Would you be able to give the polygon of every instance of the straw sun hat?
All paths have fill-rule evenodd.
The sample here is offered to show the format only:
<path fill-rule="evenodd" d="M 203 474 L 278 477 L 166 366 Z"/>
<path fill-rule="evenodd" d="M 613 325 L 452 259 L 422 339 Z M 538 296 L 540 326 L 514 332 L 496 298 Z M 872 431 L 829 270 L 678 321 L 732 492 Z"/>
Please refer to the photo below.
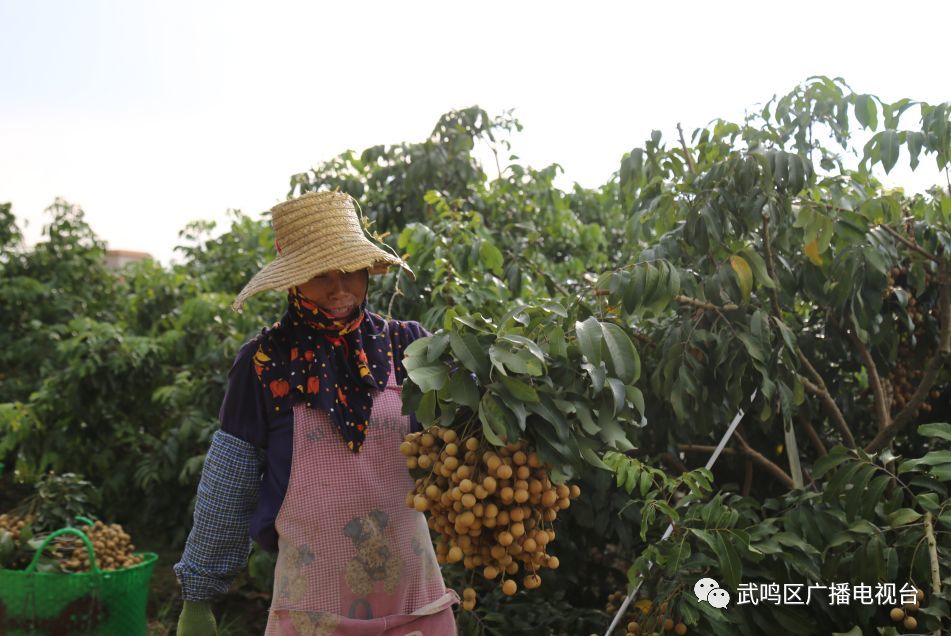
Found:
<path fill-rule="evenodd" d="M 405 261 L 393 254 L 386 252 L 366 237 L 351 196 L 343 192 L 310 192 L 274 206 L 271 210 L 277 257 L 253 276 L 231 305 L 237 311 L 250 296 L 263 291 L 287 288 L 304 283 L 319 274 L 330 271 L 350 272 L 368 268 L 372 274 L 383 274 L 393 265 L 403 268 L 414 281 L 415 275 Z"/>

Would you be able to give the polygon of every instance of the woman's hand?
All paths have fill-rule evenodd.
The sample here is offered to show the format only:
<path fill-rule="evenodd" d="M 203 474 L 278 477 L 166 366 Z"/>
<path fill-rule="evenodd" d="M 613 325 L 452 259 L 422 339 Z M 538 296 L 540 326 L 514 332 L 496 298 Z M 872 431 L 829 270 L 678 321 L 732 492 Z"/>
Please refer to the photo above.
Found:
<path fill-rule="evenodd" d="M 177 636 L 217 636 L 218 632 L 215 618 L 212 612 L 210 602 L 185 601 L 179 619 L 177 629 Z"/>

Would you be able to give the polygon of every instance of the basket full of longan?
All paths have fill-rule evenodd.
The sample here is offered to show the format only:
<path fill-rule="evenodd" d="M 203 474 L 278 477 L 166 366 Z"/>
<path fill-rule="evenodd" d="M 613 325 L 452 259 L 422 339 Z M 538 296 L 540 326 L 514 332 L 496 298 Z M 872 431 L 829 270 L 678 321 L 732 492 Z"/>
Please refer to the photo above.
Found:
<path fill-rule="evenodd" d="M 60 529 L 45 535 L 32 536 L 30 516 L 0 515 L 0 633 L 12 636 L 31 634 L 68 634 L 73 635 L 146 634 L 146 608 L 150 578 L 158 556 L 153 553 L 136 553 L 130 537 L 119 525 L 79 518 L 80 525 Z"/>
<path fill-rule="evenodd" d="M 426 514 L 428 526 L 438 534 L 435 544 L 437 560 L 440 564 L 461 562 L 467 570 L 479 570 L 487 581 L 500 580 L 502 592 L 510 596 L 517 592 L 519 577 L 523 588 L 534 589 L 542 583 L 540 572 L 543 568 L 556 569 L 559 565 L 558 557 L 547 554 L 546 548 L 556 537 L 553 525 L 559 511 L 569 507 L 571 499 L 581 495 L 579 486 L 553 483 L 547 467 L 523 439 L 497 447 L 486 444 L 477 434 L 460 436 L 455 430 L 433 426 L 426 431 L 408 434 L 399 449 L 407 458 L 407 465 L 417 477 L 413 490 L 407 494 L 406 505 Z M 469 587 L 463 597 L 463 609 L 472 610 L 475 605 L 475 596 Z"/>

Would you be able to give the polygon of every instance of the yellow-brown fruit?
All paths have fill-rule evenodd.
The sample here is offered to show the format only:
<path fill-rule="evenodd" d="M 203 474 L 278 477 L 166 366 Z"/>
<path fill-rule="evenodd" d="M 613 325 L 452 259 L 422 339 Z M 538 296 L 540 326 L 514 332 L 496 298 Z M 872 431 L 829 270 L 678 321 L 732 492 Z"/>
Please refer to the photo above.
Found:
<path fill-rule="evenodd" d="M 639 624 L 635 621 L 630 621 L 627 626 L 627 630 L 628 634 L 637 634 L 640 628 Z"/>
<path fill-rule="evenodd" d="M 496 475 L 501 479 L 508 479 L 512 477 L 513 471 L 511 467 L 503 464 L 496 469 Z"/>
<path fill-rule="evenodd" d="M 450 548 L 447 557 L 449 562 L 454 563 L 459 561 L 463 559 L 463 552 L 461 548 L 457 546 Z"/>
<path fill-rule="evenodd" d="M 415 510 L 419 512 L 425 512 L 429 507 L 429 503 L 427 499 L 424 495 L 416 495 L 413 500 Z"/>
<path fill-rule="evenodd" d="M 557 493 L 552 490 L 548 490 L 543 493 L 541 502 L 545 507 L 550 508 L 554 506 L 557 503 L 558 499 Z"/>
<path fill-rule="evenodd" d="M 675 624 L 674 631 L 677 636 L 685 636 L 688 630 L 686 625 L 683 622 Z"/>
<path fill-rule="evenodd" d="M 674 626 L 674 622 L 671 618 L 667 618 L 662 622 L 662 627 L 664 631 L 669 632 L 673 630 Z"/>
<path fill-rule="evenodd" d="M 444 452 L 449 456 L 456 456 L 458 452 L 458 446 L 454 443 L 447 443 L 444 448 Z"/>
<path fill-rule="evenodd" d="M 523 586 L 527 589 L 535 589 L 540 587 L 542 581 L 540 576 L 536 574 L 526 575 L 523 579 Z"/>
<path fill-rule="evenodd" d="M 412 491 L 406 494 L 405 502 L 407 507 L 414 508 L 415 506 L 414 499 L 415 497 Z M 94 546 L 95 548 L 95 543 Z"/>
<path fill-rule="evenodd" d="M 925 596 L 924 591 L 920 589 L 918 589 L 916 593 L 916 599 L 920 602 L 924 601 Z"/>
<path fill-rule="evenodd" d="M 581 491 L 580 487 L 576 484 L 572 484 L 570 487 L 570 495 L 569 493 L 570 498 L 576 498 L 581 495 Z"/>
<path fill-rule="evenodd" d="M 418 467 L 422 469 L 427 470 L 431 468 L 433 464 L 431 458 L 427 455 L 423 455 L 417 458 L 417 463 Z"/>
<path fill-rule="evenodd" d="M 508 546 L 512 544 L 513 540 L 513 535 L 507 531 L 503 531 L 499 533 L 497 541 L 502 546 Z"/>
<path fill-rule="evenodd" d="M 551 569 L 557 569 L 560 564 L 558 557 L 554 556 L 550 556 L 548 562 L 548 567 Z"/>
<path fill-rule="evenodd" d="M 424 433 L 420 438 L 420 445 L 426 448 L 432 447 L 435 443 L 435 438 L 432 434 L 428 433 Z"/>
<path fill-rule="evenodd" d="M 442 440 L 447 444 L 455 442 L 459 438 L 456 432 L 452 430 L 446 430 L 442 435 Z"/>
<path fill-rule="evenodd" d="M 912 614 L 917 613 L 919 606 L 917 601 L 910 603 L 906 603 L 902 606 L 907 614 Z"/>
<path fill-rule="evenodd" d="M 514 595 L 517 591 L 517 585 L 514 580 L 508 578 L 502 585 L 502 591 L 505 595 L 510 596 Z"/>
<path fill-rule="evenodd" d="M 469 451 L 476 451 L 479 447 L 479 440 L 474 437 L 469 437 L 465 442 L 465 448 Z"/>
<path fill-rule="evenodd" d="M 495 473 L 501 464 L 501 459 L 494 453 L 490 451 L 483 455 L 483 461 L 489 471 Z"/>
<path fill-rule="evenodd" d="M 517 574 L 519 567 L 518 563 L 513 561 L 508 563 L 505 568 L 505 571 L 509 576 Z"/>
<path fill-rule="evenodd" d="M 895 607 L 890 610 L 889 616 L 892 621 L 897 622 L 902 621 L 905 616 L 905 612 L 900 607 Z"/>
<path fill-rule="evenodd" d="M 462 479 L 459 484 L 459 488 L 462 493 L 469 493 L 473 491 L 474 487 L 473 482 L 469 479 Z"/>
<path fill-rule="evenodd" d="M 462 606 L 464 611 L 471 611 L 475 609 L 476 603 L 475 598 L 470 600 L 463 600 Z"/>
<path fill-rule="evenodd" d="M 523 465 L 518 467 L 515 471 L 516 478 L 520 480 L 528 480 L 531 475 L 531 469 L 527 466 Z"/>
<path fill-rule="evenodd" d="M 911 630 L 916 629 L 918 624 L 916 619 L 911 616 L 906 616 L 903 622 L 905 629 Z"/>
<path fill-rule="evenodd" d="M 472 587 L 468 587 L 463 590 L 463 599 L 476 599 L 476 592 Z"/>
<path fill-rule="evenodd" d="M 408 469 L 413 470 L 418 467 L 418 462 L 416 457 L 411 456 L 407 458 L 406 463 Z"/>
<path fill-rule="evenodd" d="M 527 502 L 530 496 L 527 489 L 519 489 L 514 491 L 514 500 L 519 504 Z"/>
<path fill-rule="evenodd" d="M 499 570 L 496 566 L 489 565 L 484 568 L 483 573 L 484 577 L 489 580 L 495 579 L 499 574 Z"/>
<path fill-rule="evenodd" d="M 439 500 L 441 492 L 438 486 L 434 484 L 431 484 L 425 488 L 425 493 L 427 497 L 433 500 Z"/>
<path fill-rule="evenodd" d="M 491 476 L 488 476 L 483 480 L 482 485 L 488 494 L 492 494 L 496 492 L 497 486 L 497 482 L 495 478 Z"/>
<path fill-rule="evenodd" d="M 400 444 L 400 451 L 403 455 L 408 456 L 413 455 L 415 450 L 414 445 L 407 441 L 405 441 Z"/>

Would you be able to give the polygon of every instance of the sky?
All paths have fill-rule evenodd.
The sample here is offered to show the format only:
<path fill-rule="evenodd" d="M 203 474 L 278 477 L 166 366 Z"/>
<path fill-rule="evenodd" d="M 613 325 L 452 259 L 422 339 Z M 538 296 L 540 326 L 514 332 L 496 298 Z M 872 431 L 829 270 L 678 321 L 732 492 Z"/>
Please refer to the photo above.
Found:
<path fill-rule="evenodd" d="M 94 231 L 113 249 L 146 251 L 168 264 L 183 227 L 193 220 L 216 220 L 224 230 L 231 207 L 256 217 L 287 197 L 290 177 L 349 149 L 425 139 L 442 113 L 476 104 L 495 115 L 510 107 L 525 129 L 511 140 L 519 161 L 537 167 L 558 163 L 564 171 L 557 184 L 595 187 L 612 178 L 622 156 L 659 128 L 670 139 L 679 121 L 687 132 L 718 117 L 737 120 L 748 110 L 814 75 L 842 76 L 854 90 L 890 100 L 906 97 L 935 103 L 951 100 L 946 43 L 940 25 L 951 23 L 951 3 L 908 0 L 900 3 L 838 2 L 545 2 L 262 2 L 0 0 L 0 202 L 11 202 L 28 245 L 40 240 L 46 209 L 57 196 L 82 206 Z M 913 175 L 899 168 L 890 178 L 918 190 L 938 181 L 924 169 Z"/>

